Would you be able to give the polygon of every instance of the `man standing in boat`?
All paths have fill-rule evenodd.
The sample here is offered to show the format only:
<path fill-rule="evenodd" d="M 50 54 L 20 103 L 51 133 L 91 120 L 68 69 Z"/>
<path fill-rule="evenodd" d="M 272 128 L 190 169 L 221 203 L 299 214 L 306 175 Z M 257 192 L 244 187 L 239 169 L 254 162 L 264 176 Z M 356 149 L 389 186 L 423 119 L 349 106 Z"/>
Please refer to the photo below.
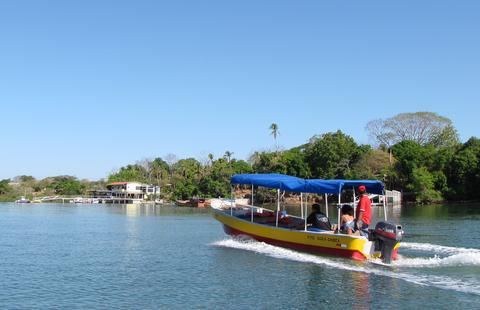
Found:
<path fill-rule="evenodd" d="M 359 195 L 360 195 L 358 204 L 356 210 L 355 228 L 359 231 L 363 232 L 367 231 L 369 226 L 371 222 L 371 202 L 366 192 L 366 188 L 363 184 L 358 187 Z"/>

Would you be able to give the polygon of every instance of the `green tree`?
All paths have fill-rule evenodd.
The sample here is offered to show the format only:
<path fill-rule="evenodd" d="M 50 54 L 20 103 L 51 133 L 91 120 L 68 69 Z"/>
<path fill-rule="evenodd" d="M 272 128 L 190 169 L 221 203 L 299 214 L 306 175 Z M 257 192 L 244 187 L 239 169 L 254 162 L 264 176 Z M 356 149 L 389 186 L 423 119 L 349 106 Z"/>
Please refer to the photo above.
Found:
<path fill-rule="evenodd" d="M 55 194 L 62 195 L 78 195 L 83 193 L 85 189 L 85 185 L 83 184 L 78 180 L 74 177 L 70 176 L 57 176 L 59 177 L 54 177 L 54 181 L 52 182 L 50 186 L 55 192 Z"/>
<path fill-rule="evenodd" d="M 406 197 L 407 200 L 410 193 L 414 199 L 418 201 L 437 201 L 443 197 L 447 197 L 450 192 L 448 179 L 445 173 L 446 167 L 450 165 L 455 149 L 450 147 L 437 148 L 431 144 L 423 146 L 416 142 L 406 140 L 395 145 L 391 148 L 396 159 L 395 168 L 398 177 L 397 180 L 401 188 L 407 190 Z M 426 180 L 428 181 L 423 188 L 419 188 L 418 180 Z"/>
<path fill-rule="evenodd" d="M 250 173 L 253 171 L 251 166 L 246 161 L 233 159 L 229 162 L 224 158 L 219 158 L 213 162 L 207 174 L 202 177 L 199 183 L 199 192 L 206 197 L 216 197 L 220 196 L 225 197 L 230 194 L 230 179 L 233 174 Z"/>
<path fill-rule="evenodd" d="M 408 185 L 409 188 L 414 194 L 416 202 L 421 203 L 427 203 L 438 202 L 442 200 L 443 198 L 440 192 L 435 189 L 435 177 L 428 171 L 426 167 L 421 167 L 417 168 L 414 168 L 412 172 L 412 183 Z"/>
<path fill-rule="evenodd" d="M 258 173 L 279 173 L 306 178 L 310 177 L 310 169 L 307 162 L 305 160 L 305 153 L 299 148 L 295 148 L 278 153 L 264 152 L 256 152 L 251 158 L 253 165 L 253 170 Z"/>
<path fill-rule="evenodd" d="M 285 167 L 283 171 L 284 174 L 295 176 L 302 178 L 309 178 L 311 175 L 310 168 L 308 164 L 305 159 L 305 154 L 300 148 L 294 148 L 287 151 L 281 153 L 279 160 L 281 166 Z"/>
<path fill-rule="evenodd" d="M 4 195 L 12 191 L 12 189 L 10 185 L 9 184 L 10 180 L 9 179 L 5 179 L 0 181 L 0 195 Z"/>
<path fill-rule="evenodd" d="M 137 182 L 148 183 L 148 172 L 143 166 L 136 164 L 132 165 L 128 165 L 120 168 L 120 170 L 109 175 L 108 182 Z"/>
<path fill-rule="evenodd" d="M 169 166 L 167 162 L 160 158 L 156 158 L 151 162 L 150 162 L 148 166 L 149 170 L 148 172 L 151 177 L 150 183 L 160 186 L 164 186 L 168 181 L 170 175 L 169 170 Z"/>
<path fill-rule="evenodd" d="M 239 160 L 235 159 L 231 161 L 231 168 L 233 173 L 231 174 L 237 174 L 252 173 L 253 171 L 253 169 L 251 165 L 245 161 L 243 160 Z"/>
<path fill-rule="evenodd" d="M 480 199 L 480 139 L 472 137 L 455 153 L 452 159 L 449 163 L 446 169 L 447 180 L 449 189 L 448 197 L 451 199 L 459 199 L 463 200 L 470 199 Z"/>
<path fill-rule="evenodd" d="M 393 154 L 396 159 L 395 167 L 399 177 L 400 186 L 403 188 L 406 188 L 408 184 L 412 183 L 413 170 L 417 168 L 423 167 L 427 167 L 432 160 L 435 151 L 433 148 L 425 147 L 414 141 L 407 140 L 398 143 L 393 146 L 392 149 Z"/>
<path fill-rule="evenodd" d="M 185 200 L 198 195 L 199 191 L 198 185 L 193 183 L 188 180 L 180 180 L 176 182 L 173 194 L 173 198 Z"/>
<path fill-rule="evenodd" d="M 173 197 L 179 199 L 187 199 L 196 196 L 200 193 L 199 188 L 199 181 L 201 177 L 202 169 L 200 162 L 193 158 L 189 158 L 185 159 L 182 159 L 176 162 L 173 166 L 173 176 L 172 180 L 173 190 Z"/>
<path fill-rule="evenodd" d="M 394 170 L 391 162 L 389 153 L 380 149 L 368 151 L 361 155 L 359 159 L 353 166 L 351 173 L 348 177 L 352 179 L 377 179 L 386 181 L 385 178 L 388 177 L 393 177 L 393 172 Z"/>
<path fill-rule="evenodd" d="M 309 166 L 311 174 L 313 178 L 323 178 L 327 179 L 334 178 L 344 178 L 349 174 L 351 167 L 360 157 L 366 151 L 371 148 L 367 146 L 360 147 L 355 143 L 354 139 L 340 131 L 333 133 L 327 133 L 319 136 L 315 136 L 310 139 L 310 143 L 306 146 L 305 153 L 305 159 Z"/>
<path fill-rule="evenodd" d="M 282 173 L 282 171 L 278 171 L 276 163 L 277 159 L 276 154 L 275 154 L 271 152 L 255 152 L 250 158 L 253 168 L 256 173 Z"/>
<path fill-rule="evenodd" d="M 438 134 L 434 135 L 433 136 L 430 141 L 431 142 L 429 143 L 438 148 L 448 148 L 452 149 L 456 147 L 460 144 L 457 130 L 455 128 L 452 124 L 449 124 L 444 127 Z"/>
<path fill-rule="evenodd" d="M 199 183 L 199 190 L 204 196 L 209 197 L 217 197 L 221 196 L 224 197 L 228 195 L 230 191 L 230 178 L 233 173 L 232 167 L 235 166 L 235 159 L 230 163 L 224 158 L 219 158 L 213 162 L 208 174 L 202 177 Z"/>

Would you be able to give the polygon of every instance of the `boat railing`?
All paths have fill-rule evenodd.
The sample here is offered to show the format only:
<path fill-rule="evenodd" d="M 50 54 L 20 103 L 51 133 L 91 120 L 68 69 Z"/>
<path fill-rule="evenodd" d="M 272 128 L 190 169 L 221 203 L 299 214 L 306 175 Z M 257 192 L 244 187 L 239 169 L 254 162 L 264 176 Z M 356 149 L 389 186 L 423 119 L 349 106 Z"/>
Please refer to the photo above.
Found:
<path fill-rule="evenodd" d="M 254 210 L 259 210 L 263 211 L 266 210 L 274 212 L 275 216 L 275 226 L 278 227 L 279 225 L 279 218 L 281 202 L 281 198 L 286 194 L 284 190 L 282 195 L 281 190 L 277 188 L 277 200 L 276 198 L 277 205 L 276 212 L 271 210 L 253 206 L 254 202 L 254 187 L 252 184 L 251 189 L 251 201 L 252 205 L 239 205 L 242 207 L 251 209 L 251 217 L 250 221 L 254 223 Z M 308 227 L 307 219 L 308 199 L 308 194 L 300 193 L 301 211 L 301 217 L 304 221 L 304 230 L 307 231 Z M 341 224 L 341 216 L 342 196 L 340 190 L 337 195 L 338 200 L 337 207 L 337 227 L 340 228 Z M 235 192 L 233 184 L 231 190 L 231 198 L 230 213 L 233 217 L 233 210 L 237 209 L 237 205 L 235 201 Z M 355 187 L 352 185 L 354 214 L 354 218 L 356 218 L 356 206 L 355 202 L 356 200 Z M 324 193 L 325 205 L 325 212 L 328 219 L 328 215 L 328 197 L 327 193 Z M 386 203 L 386 199 L 383 199 L 383 206 L 384 220 L 387 221 Z M 384 190 L 382 194 L 385 194 Z"/>

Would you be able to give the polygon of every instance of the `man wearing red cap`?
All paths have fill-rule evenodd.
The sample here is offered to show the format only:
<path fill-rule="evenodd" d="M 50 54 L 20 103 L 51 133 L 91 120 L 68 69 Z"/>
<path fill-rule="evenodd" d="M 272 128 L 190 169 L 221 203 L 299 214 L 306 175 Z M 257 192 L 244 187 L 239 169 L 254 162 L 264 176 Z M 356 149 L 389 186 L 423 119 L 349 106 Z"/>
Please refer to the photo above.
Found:
<path fill-rule="evenodd" d="M 355 226 L 358 231 L 367 230 L 370 224 L 371 220 L 371 202 L 366 192 L 366 187 L 363 185 L 359 185 L 358 189 L 360 197 L 359 198 L 359 202 L 356 209 L 356 213 Z"/>

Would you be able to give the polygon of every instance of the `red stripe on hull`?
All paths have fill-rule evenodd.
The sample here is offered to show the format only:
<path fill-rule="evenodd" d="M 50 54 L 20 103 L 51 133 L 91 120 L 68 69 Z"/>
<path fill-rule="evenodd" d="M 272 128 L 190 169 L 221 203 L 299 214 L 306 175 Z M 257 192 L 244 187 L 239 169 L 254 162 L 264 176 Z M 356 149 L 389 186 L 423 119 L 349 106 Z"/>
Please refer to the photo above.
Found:
<path fill-rule="evenodd" d="M 356 260 L 365 260 L 366 258 L 360 251 L 351 250 L 337 249 L 324 247 L 301 244 L 278 240 L 262 237 L 252 234 L 241 231 L 226 225 L 223 225 L 225 233 L 234 236 L 240 236 L 244 235 L 249 236 L 256 240 L 277 246 L 288 248 L 304 252 L 319 254 L 326 254 L 328 255 L 345 257 Z"/>
<path fill-rule="evenodd" d="M 393 250 L 392 256 L 392 260 L 397 260 L 398 256 L 398 248 L 397 248 Z"/>

